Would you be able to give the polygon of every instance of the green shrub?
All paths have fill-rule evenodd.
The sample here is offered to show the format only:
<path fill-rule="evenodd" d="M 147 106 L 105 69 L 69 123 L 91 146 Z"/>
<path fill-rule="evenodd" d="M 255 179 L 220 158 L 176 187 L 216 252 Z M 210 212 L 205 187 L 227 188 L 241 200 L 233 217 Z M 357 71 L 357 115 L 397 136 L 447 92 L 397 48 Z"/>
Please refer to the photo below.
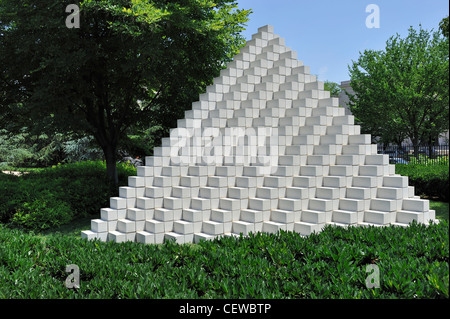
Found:
<path fill-rule="evenodd" d="M 17 209 L 17 212 L 12 217 L 12 223 L 19 226 L 29 229 L 42 230 L 60 226 L 67 223 L 72 220 L 71 208 L 69 204 L 63 201 L 56 199 L 54 194 L 53 194 L 48 191 L 45 191 L 40 194 L 40 197 L 30 201 L 22 203 Z"/>
<path fill-rule="evenodd" d="M 396 173 L 404 176 L 408 176 L 410 185 L 415 187 L 415 191 L 417 195 L 432 197 L 445 202 L 449 202 L 449 166 L 447 165 L 405 164 L 396 164 Z"/>
<path fill-rule="evenodd" d="M 104 162 L 80 162 L 55 166 L 30 172 L 20 177 L 0 174 L 0 190 L 4 195 L 0 196 L 0 221 L 5 222 L 13 222 L 17 225 L 31 229 L 40 230 L 62 225 L 77 218 L 99 213 L 100 208 L 109 206 L 109 197 L 118 196 L 118 187 L 111 184 L 106 175 L 106 167 Z M 127 185 L 129 175 L 136 175 L 136 168 L 125 164 L 118 164 L 119 185 Z"/>
<path fill-rule="evenodd" d="M 437 224 L 426 225 L 414 223 L 407 227 L 352 227 L 346 228 L 327 226 L 321 233 L 303 237 L 293 232 L 280 232 L 276 234 L 258 233 L 245 237 L 224 237 L 195 244 L 180 245 L 170 242 L 160 245 L 148 245 L 130 242 L 122 243 L 92 241 L 56 234 L 45 237 L 7 228 L 0 224 L 0 298 L 100 298 L 107 299 L 150 298 L 154 299 L 169 298 L 283 299 L 288 298 L 316 299 L 343 298 L 384 299 L 391 298 L 416 299 L 449 298 L 449 225 L 447 220 Z M 64 282 L 68 275 L 64 268 L 71 263 L 80 268 L 80 288 L 76 290 L 65 288 Z M 378 265 L 380 272 L 380 288 L 370 289 L 366 287 L 367 267 L 370 263 Z"/>

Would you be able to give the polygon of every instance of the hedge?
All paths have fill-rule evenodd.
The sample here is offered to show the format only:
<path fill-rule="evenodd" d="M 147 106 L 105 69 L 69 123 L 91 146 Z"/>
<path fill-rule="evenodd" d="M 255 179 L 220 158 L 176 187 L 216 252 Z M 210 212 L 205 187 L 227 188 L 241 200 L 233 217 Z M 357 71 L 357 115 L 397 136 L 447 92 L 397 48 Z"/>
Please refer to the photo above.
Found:
<path fill-rule="evenodd" d="M 449 165 L 437 165 L 415 164 L 396 164 L 396 173 L 404 176 L 408 176 L 410 186 L 414 186 L 416 195 L 425 196 L 441 201 L 449 202 Z"/>
<path fill-rule="evenodd" d="M 118 187 L 111 185 L 107 177 L 105 163 L 100 161 L 92 162 L 88 161 L 69 164 L 59 165 L 30 172 L 19 177 L 0 173 L 0 221 L 4 223 L 9 223 L 32 230 L 44 230 L 65 224 L 77 218 L 99 213 L 100 208 L 109 206 L 109 197 L 118 196 Z M 126 164 L 118 164 L 119 185 L 127 185 L 129 175 L 136 175 L 136 169 Z"/>

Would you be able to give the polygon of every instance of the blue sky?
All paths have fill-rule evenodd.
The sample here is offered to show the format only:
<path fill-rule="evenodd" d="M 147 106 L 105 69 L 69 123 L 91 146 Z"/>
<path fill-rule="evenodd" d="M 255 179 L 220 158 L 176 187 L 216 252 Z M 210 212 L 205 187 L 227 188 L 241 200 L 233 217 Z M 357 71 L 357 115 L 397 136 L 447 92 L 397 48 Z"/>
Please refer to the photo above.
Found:
<path fill-rule="evenodd" d="M 274 26 L 274 32 L 284 38 L 287 46 L 298 53 L 298 58 L 311 68 L 311 73 L 319 76 L 319 80 L 323 81 L 327 80 L 339 83 L 349 79 L 348 66 L 353 61 L 357 60 L 361 52 L 367 49 L 381 50 L 385 48 L 386 41 L 392 36 L 398 34 L 403 37 L 407 36 L 410 25 L 418 30 L 420 24 L 426 30 L 438 30 L 439 22 L 449 14 L 449 5 L 447 0 L 339 0 L 237 0 L 240 9 L 253 9 L 244 36 L 248 41 L 259 27 L 269 24 Z M 379 9 L 380 24 L 378 28 L 366 28 L 366 19 L 372 12 L 366 13 L 366 7 L 370 4 L 376 4 Z"/>

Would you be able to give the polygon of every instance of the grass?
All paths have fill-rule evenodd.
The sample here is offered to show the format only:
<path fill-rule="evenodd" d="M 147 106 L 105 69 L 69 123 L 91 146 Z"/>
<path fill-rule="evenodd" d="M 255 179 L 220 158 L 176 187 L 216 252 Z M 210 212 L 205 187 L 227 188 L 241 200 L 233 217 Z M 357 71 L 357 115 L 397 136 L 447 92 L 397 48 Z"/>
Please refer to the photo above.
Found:
<path fill-rule="evenodd" d="M 449 203 L 447 202 L 439 202 L 430 200 L 430 208 L 431 210 L 435 210 L 436 215 L 436 219 L 437 218 L 441 220 L 449 220 Z"/>

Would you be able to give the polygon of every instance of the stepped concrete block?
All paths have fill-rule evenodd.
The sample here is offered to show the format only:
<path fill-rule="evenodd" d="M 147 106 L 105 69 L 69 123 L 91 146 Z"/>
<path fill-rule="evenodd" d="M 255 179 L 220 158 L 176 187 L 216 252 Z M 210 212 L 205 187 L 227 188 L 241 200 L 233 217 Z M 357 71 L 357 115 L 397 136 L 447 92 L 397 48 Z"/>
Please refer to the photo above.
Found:
<path fill-rule="evenodd" d="M 147 244 L 155 244 L 155 234 L 150 233 L 145 231 L 139 231 L 137 232 L 136 233 L 136 241 L 140 243 Z"/>
<path fill-rule="evenodd" d="M 114 221 L 108 221 L 108 231 L 113 231 L 117 229 L 117 220 L 112 220 Z"/>
<path fill-rule="evenodd" d="M 397 202 L 396 200 L 382 199 L 371 199 L 370 202 L 370 209 L 372 210 L 386 212 L 392 212 L 396 210 L 397 208 Z"/>
<path fill-rule="evenodd" d="M 204 210 L 211 209 L 211 201 L 210 199 L 202 198 L 192 198 L 191 201 L 191 207 L 189 208 L 200 210 Z"/>
<path fill-rule="evenodd" d="M 251 232 L 255 232 L 255 223 L 248 222 L 242 221 L 233 221 L 232 228 L 232 232 L 237 234 L 241 234 L 242 232 L 242 235 L 246 236 Z"/>
<path fill-rule="evenodd" d="M 217 236 L 203 233 L 195 233 L 194 236 L 194 243 L 198 243 L 202 241 L 208 240 L 212 240 L 216 238 L 216 237 Z"/>
<path fill-rule="evenodd" d="M 337 156 L 336 157 L 336 165 L 361 165 L 362 163 L 362 157 L 358 155 L 339 155 Z"/>
<path fill-rule="evenodd" d="M 165 226 L 163 221 L 155 220 L 146 220 L 144 230 L 151 233 L 163 233 L 165 228 L 164 226 Z"/>
<path fill-rule="evenodd" d="M 379 180 L 375 177 L 355 176 L 354 176 L 352 180 L 352 186 L 355 187 L 370 188 L 377 187 L 381 186 L 379 184 Z"/>
<path fill-rule="evenodd" d="M 124 198 L 135 198 L 136 196 L 136 189 L 135 187 L 131 187 L 125 186 L 123 187 L 119 187 L 119 197 Z"/>
<path fill-rule="evenodd" d="M 137 221 L 145 220 L 145 210 L 137 208 L 128 208 L 127 211 L 126 218 L 130 220 Z"/>
<path fill-rule="evenodd" d="M 368 165 L 364 165 L 366 166 L 360 166 L 359 169 L 359 175 L 362 176 L 382 176 L 384 172 L 384 167 L 382 166 Z"/>
<path fill-rule="evenodd" d="M 324 166 L 326 165 L 330 165 L 331 160 L 331 156 L 329 155 L 309 155 L 307 158 L 307 165 L 320 165 Z"/>
<path fill-rule="evenodd" d="M 171 194 L 169 194 L 173 197 L 180 198 L 190 198 L 191 196 L 191 188 L 182 186 L 172 186 L 174 187 L 170 188 L 171 192 Z"/>
<path fill-rule="evenodd" d="M 220 235 L 224 233 L 224 223 L 213 221 L 204 221 L 202 225 L 202 232 L 212 235 Z"/>
<path fill-rule="evenodd" d="M 333 201 L 331 200 L 315 198 L 310 198 L 309 201 L 308 209 L 320 211 L 331 211 L 333 208 Z"/>
<path fill-rule="evenodd" d="M 162 198 L 164 195 L 164 188 L 160 187 L 151 186 L 147 186 L 146 188 L 145 186 L 145 196 L 151 198 Z"/>
<path fill-rule="evenodd" d="M 156 199 L 144 197 L 139 197 L 137 198 L 136 199 L 136 204 L 137 208 L 143 209 L 146 210 L 155 208 L 157 206 L 162 205 L 163 200 L 161 197 L 159 202 L 156 201 Z"/>
<path fill-rule="evenodd" d="M 322 199 L 330 199 L 328 200 L 339 199 L 341 196 L 340 192 L 341 193 L 339 188 L 325 187 L 318 187 L 316 190 L 316 197 Z"/>
<path fill-rule="evenodd" d="M 279 188 L 271 187 L 261 187 L 256 189 L 256 195 L 258 198 L 269 199 L 275 199 L 279 198 Z"/>
<path fill-rule="evenodd" d="M 306 204 L 307 206 L 307 201 L 299 199 L 291 198 L 280 198 L 278 201 L 278 208 L 282 210 L 293 211 L 300 211 L 305 208 Z"/>
<path fill-rule="evenodd" d="M 332 214 L 332 222 L 334 222 L 346 224 L 356 224 L 362 222 L 363 217 L 363 213 L 359 213 L 355 211 L 335 210 Z"/>
<path fill-rule="evenodd" d="M 346 189 L 346 197 L 350 199 L 362 199 L 366 200 L 371 198 L 371 190 L 368 188 L 352 187 L 350 187 Z M 375 190 L 379 190 L 381 188 L 379 188 Z"/>
<path fill-rule="evenodd" d="M 377 196 L 378 198 L 387 199 L 402 199 L 404 196 L 404 189 L 400 188 L 386 187 L 381 187 L 377 188 Z"/>
<path fill-rule="evenodd" d="M 389 163 L 389 156 L 386 154 L 379 154 L 375 155 L 366 155 L 365 160 L 365 165 L 388 165 Z"/>
<path fill-rule="evenodd" d="M 336 165 L 334 166 L 330 166 L 329 173 L 330 176 L 351 176 L 353 175 L 353 171 L 352 166 Z"/>
<path fill-rule="evenodd" d="M 100 219 L 94 219 L 92 220 L 91 221 L 91 229 L 92 231 L 97 233 L 106 232 L 108 231 L 108 222 Z"/>
<path fill-rule="evenodd" d="M 301 221 L 305 222 L 316 223 L 325 223 L 327 220 L 327 213 L 324 211 L 307 210 L 303 210 L 301 214 Z"/>
<path fill-rule="evenodd" d="M 125 198 L 117 197 L 111 197 L 110 200 L 110 207 L 113 209 L 126 209 L 127 207 L 127 201 Z"/>
<path fill-rule="evenodd" d="M 182 210 L 175 210 L 164 208 L 158 208 L 154 210 L 154 219 L 161 221 L 167 222 L 169 221 L 173 221 L 174 219 L 175 212 L 180 211 Z M 180 217 L 181 219 L 181 214 Z"/>
<path fill-rule="evenodd" d="M 113 221 L 118 219 L 118 210 L 109 208 L 102 208 L 101 211 L 101 219 L 107 221 Z"/>
<path fill-rule="evenodd" d="M 263 212 L 258 210 L 246 209 L 242 209 L 240 215 L 240 220 L 242 221 L 254 223 L 258 223 L 263 222 Z"/>
<path fill-rule="evenodd" d="M 182 219 L 183 219 L 190 222 L 202 222 L 203 220 L 203 211 L 194 209 L 190 209 L 188 208 L 182 210 Z"/>
<path fill-rule="evenodd" d="M 230 236 L 247 235 L 251 232 L 295 231 L 305 236 L 322 230 L 326 223 L 340 226 L 357 225 L 394 225 L 407 226 L 411 221 L 427 224 L 435 220 L 435 212 L 429 209 L 429 202 L 414 194 L 414 187 L 408 185 L 408 178 L 395 173 L 395 165 L 389 163 L 389 155 L 377 153 L 377 145 L 371 143 L 371 135 L 361 133 L 361 127 L 355 124 L 355 118 L 339 106 L 339 99 L 332 97 L 315 75 L 311 75 L 310 67 L 297 60 L 297 53 L 286 46 L 284 39 L 273 33 L 273 26 L 261 27 L 205 91 L 177 123 L 178 127 L 170 130 L 170 135 L 161 139 L 161 145 L 154 148 L 154 155 L 145 157 L 145 165 L 137 167 L 137 175 L 128 177 L 128 185 L 119 187 L 119 196 L 110 198 L 110 207 L 100 209 L 101 219 L 92 219 L 91 230 L 80 233 L 83 238 L 117 241 L 134 241 L 150 244 L 173 240 L 179 243 L 197 242 L 225 235 Z"/>
<path fill-rule="evenodd" d="M 166 234 L 165 232 L 164 239 L 166 241 L 173 241 L 180 245 L 185 243 L 185 237 L 184 235 L 173 232 L 167 232 Z"/>
<path fill-rule="evenodd" d="M 323 179 L 322 185 L 323 187 L 327 187 L 338 188 L 345 187 L 348 185 L 349 185 L 347 177 L 341 176 L 324 176 Z"/>
<path fill-rule="evenodd" d="M 249 197 L 249 188 L 241 187 L 229 187 L 228 190 L 228 197 L 234 199 L 248 199 Z"/>
<path fill-rule="evenodd" d="M 163 204 L 164 208 L 171 209 L 182 209 L 183 205 L 183 200 L 179 198 L 173 197 L 165 197 L 163 200 Z"/>
<path fill-rule="evenodd" d="M 307 199 L 309 195 L 309 189 L 304 187 L 289 187 L 287 188 L 286 189 L 285 195 L 287 198 L 298 199 Z"/>
<path fill-rule="evenodd" d="M 111 241 L 118 243 L 125 242 L 127 239 L 126 234 L 118 231 L 111 231 L 109 232 L 108 233 L 108 240 Z"/>
<path fill-rule="evenodd" d="M 285 223 L 273 221 L 265 221 L 263 224 L 263 232 L 272 233 L 276 233 L 282 230 L 286 231 L 287 229 L 287 224 Z"/>
<path fill-rule="evenodd" d="M 131 187 L 145 187 L 145 179 L 144 177 L 134 176 L 129 176 L 128 179 L 128 185 Z"/>
<path fill-rule="evenodd" d="M 360 144 L 367 145 L 371 144 L 371 135 L 369 134 L 362 134 L 360 135 L 351 135 L 348 140 L 349 144 Z"/>
<path fill-rule="evenodd" d="M 229 198 L 221 198 L 219 204 L 219 208 L 231 211 L 238 210 L 241 208 L 241 200 L 237 199 Z"/>
<path fill-rule="evenodd" d="M 262 211 L 267 211 L 271 209 L 271 201 L 270 199 L 258 198 L 250 198 L 249 201 L 249 208 L 252 209 Z"/>
<path fill-rule="evenodd" d="M 223 223 L 232 222 L 235 214 L 235 212 L 229 210 L 219 209 L 215 209 L 211 210 L 211 217 L 210 217 L 212 221 L 221 222 Z M 239 214 L 240 211 L 239 210 L 235 211 Z"/>
<path fill-rule="evenodd" d="M 415 221 L 419 223 L 426 223 L 427 220 L 429 220 L 429 216 L 428 212 L 422 213 L 424 212 L 411 211 L 407 211 L 401 210 L 396 213 L 396 222 L 401 223 L 409 224 Z"/>
<path fill-rule="evenodd" d="M 341 198 L 339 201 L 339 210 L 352 211 L 358 212 L 363 211 L 366 209 L 365 202 L 364 200 L 353 199 Z"/>
<path fill-rule="evenodd" d="M 314 177 L 303 176 L 293 177 L 293 186 L 298 187 L 311 188 L 316 187 L 316 178 Z"/>
<path fill-rule="evenodd" d="M 216 187 L 213 187 L 208 186 L 204 187 L 201 187 L 199 190 L 199 197 L 207 199 L 215 199 L 220 198 L 220 189 Z"/>
<path fill-rule="evenodd" d="M 287 224 L 288 223 L 292 223 L 296 221 L 299 221 L 300 217 L 300 214 L 296 214 L 295 212 L 278 209 L 271 211 L 271 218 L 270 216 L 271 221 Z"/>
<path fill-rule="evenodd" d="M 390 187 L 401 188 L 408 187 L 408 177 L 404 176 L 384 176 L 383 179 L 383 186 Z"/>
<path fill-rule="evenodd" d="M 416 199 L 403 199 L 402 206 L 402 210 L 408 211 L 419 212 L 425 212 L 429 211 L 429 202 L 428 200 Z"/>
<path fill-rule="evenodd" d="M 317 233 L 321 231 L 325 226 L 325 224 L 321 224 L 305 222 L 301 221 L 303 222 L 298 222 L 294 223 L 294 231 L 304 236 L 307 236 L 313 233 Z"/>
<path fill-rule="evenodd" d="M 392 212 L 368 210 L 364 212 L 364 222 L 376 224 L 381 225 L 385 225 L 393 223 L 396 221 L 396 214 Z"/>
<path fill-rule="evenodd" d="M 177 220 L 179 221 L 174 221 L 173 228 L 174 232 L 177 233 L 185 235 L 188 234 L 193 234 L 194 232 L 194 226 L 192 222 L 181 220 Z"/>
<path fill-rule="evenodd" d="M 136 230 L 136 223 L 137 222 L 126 219 L 120 219 L 122 220 L 118 220 L 117 227 L 118 231 L 122 232 L 123 233 L 128 233 L 135 232 Z"/>
<path fill-rule="evenodd" d="M 286 187 L 286 178 L 274 176 L 266 176 L 265 178 L 264 176 L 263 185 L 261 186 L 267 187 L 278 188 L 282 187 Z"/>

